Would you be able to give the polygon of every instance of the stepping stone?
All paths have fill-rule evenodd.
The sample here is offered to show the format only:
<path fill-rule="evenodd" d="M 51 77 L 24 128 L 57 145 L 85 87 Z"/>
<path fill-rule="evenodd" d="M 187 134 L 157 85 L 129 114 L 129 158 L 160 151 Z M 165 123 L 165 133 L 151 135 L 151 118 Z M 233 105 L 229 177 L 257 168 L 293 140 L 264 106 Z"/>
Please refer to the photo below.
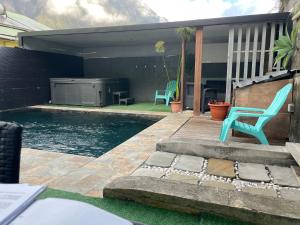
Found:
<path fill-rule="evenodd" d="M 202 168 L 203 168 L 204 158 L 200 157 L 185 155 L 180 155 L 179 157 L 178 155 L 178 160 L 174 166 L 175 169 L 187 171 L 196 172 L 201 172 Z"/>
<path fill-rule="evenodd" d="M 233 190 L 235 190 L 236 189 L 234 185 L 230 183 L 228 183 L 217 181 L 203 181 L 201 184 L 201 186 L 214 188 L 217 189 Z"/>
<path fill-rule="evenodd" d="M 276 198 L 277 196 L 277 194 L 275 190 L 273 189 L 258 188 L 252 187 L 243 187 L 241 191 L 249 193 L 253 195 L 258 195 L 263 196 L 272 197 Z"/>
<path fill-rule="evenodd" d="M 150 156 L 146 162 L 147 166 L 148 165 L 160 167 L 170 167 L 172 163 L 176 156 L 177 155 L 172 153 L 162 152 L 156 151 Z"/>
<path fill-rule="evenodd" d="M 208 162 L 207 173 L 213 175 L 225 177 L 234 178 L 235 176 L 234 167 L 234 163 L 233 161 L 218 159 L 214 159 L 212 158 L 208 160 Z"/>
<path fill-rule="evenodd" d="M 130 175 L 133 176 L 145 176 L 150 177 L 161 178 L 164 174 L 164 172 L 159 170 L 151 169 L 144 168 L 140 168 L 135 171 L 135 172 Z"/>
<path fill-rule="evenodd" d="M 282 198 L 292 201 L 300 201 L 300 190 L 294 189 L 282 189 L 280 190 L 281 196 Z"/>
<path fill-rule="evenodd" d="M 166 178 L 166 179 L 171 180 L 172 180 L 188 183 L 193 184 L 197 184 L 199 180 L 200 179 L 196 176 L 192 175 L 188 175 L 175 173 L 173 173 L 169 174 Z"/>
<path fill-rule="evenodd" d="M 269 169 L 271 173 L 271 176 L 275 179 L 272 181 L 276 184 L 284 186 L 296 187 L 300 187 L 300 183 L 298 178 L 292 168 L 287 167 L 273 166 L 268 166 Z"/>
<path fill-rule="evenodd" d="M 238 166 L 239 175 L 240 179 L 252 181 L 262 181 L 266 182 L 270 181 L 267 170 L 266 170 L 264 165 L 263 164 L 249 163 L 239 163 Z"/>

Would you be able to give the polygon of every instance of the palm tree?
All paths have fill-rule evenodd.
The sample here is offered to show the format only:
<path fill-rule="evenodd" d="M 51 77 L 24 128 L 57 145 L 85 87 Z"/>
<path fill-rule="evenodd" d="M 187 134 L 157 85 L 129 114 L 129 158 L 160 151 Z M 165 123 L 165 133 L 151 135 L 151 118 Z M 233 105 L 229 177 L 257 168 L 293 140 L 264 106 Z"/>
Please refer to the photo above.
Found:
<path fill-rule="evenodd" d="M 181 53 L 179 56 L 179 60 L 177 74 L 176 97 L 175 95 L 176 101 L 179 101 L 181 97 L 183 97 L 184 76 L 185 70 L 186 47 L 187 43 L 187 42 L 191 41 L 194 37 L 196 29 L 192 27 L 182 27 L 176 29 L 176 33 L 177 33 L 181 40 Z M 183 104 L 181 104 L 181 107 L 183 107 Z M 180 90 L 180 94 L 179 96 L 179 92 Z"/>
<path fill-rule="evenodd" d="M 161 41 L 158 41 L 156 42 L 154 48 L 155 46 L 155 50 L 157 53 L 162 55 L 163 64 L 166 74 L 168 82 L 170 81 L 169 73 L 167 67 L 165 57 L 166 48 L 165 46 L 165 42 L 160 40 Z"/>

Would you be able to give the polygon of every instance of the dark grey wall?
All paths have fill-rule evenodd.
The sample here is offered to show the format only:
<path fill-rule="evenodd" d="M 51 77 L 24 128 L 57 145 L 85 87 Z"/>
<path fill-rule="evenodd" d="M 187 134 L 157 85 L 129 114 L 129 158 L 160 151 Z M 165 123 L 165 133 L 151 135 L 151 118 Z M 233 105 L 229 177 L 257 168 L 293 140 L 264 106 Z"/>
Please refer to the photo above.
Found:
<path fill-rule="evenodd" d="M 48 53 L 14 48 L 8 48 L 0 47 L 0 110 L 46 103 L 50 100 L 50 89 L 49 78 L 54 77 L 81 77 L 83 73 L 83 65 L 82 58 L 73 56 L 69 56 L 61 54 Z"/>
<path fill-rule="evenodd" d="M 167 79 L 162 64 L 162 57 L 152 56 L 148 57 L 110 58 L 106 58 L 84 59 L 84 73 L 86 77 L 124 77 L 129 79 L 130 89 L 130 95 L 140 102 L 147 101 L 153 101 L 154 97 L 154 93 L 156 89 L 164 89 Z M 215 80 L 226 80 L 226 63 L 205 63 L 203 66 L 203 83 L 208 79 Z M 168 69 L 172 79 L 176 79 L 176 74 L 178 62 L 178 56 L 167 57 Z M 186 75 L 187 81 L 193 81 L 194 71 L 194 58 L 192 54 L 187 57 Z"/>
<path fill-rule="evenodd" d="M 135 100 L 140 102 L 145 101 L 152 101 L 154 97 L 154 93 L 156 89 L 164 89 L 167 82 L 167 78 L 165 74 L 165 71 L 162 65 L 162 58 L 156 56 L 152 57 L 140 57 L 118 58 L 107 58 L 85 59 L 84 62 L 84 73 L 86 77 L 102 77 L 125 78 L 129 78 L 130 94 Z M 178 59 L 175 55 L 166 59 L 171 80 L 172 79 L 176 79 L 176 74 Z"/>

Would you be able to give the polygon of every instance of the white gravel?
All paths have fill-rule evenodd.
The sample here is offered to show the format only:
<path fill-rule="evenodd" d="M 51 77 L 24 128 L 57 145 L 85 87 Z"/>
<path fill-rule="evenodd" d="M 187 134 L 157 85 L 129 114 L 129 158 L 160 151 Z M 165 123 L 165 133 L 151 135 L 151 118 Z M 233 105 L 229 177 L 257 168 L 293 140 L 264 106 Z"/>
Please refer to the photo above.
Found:
<path fill-rule="evenodd" d="M 273 183 L 273 178 L 267 166 L 268 165 L 265 165 L 266 169 L 271 180 L 270 182 L 253 182 L 242 180 L 239 177 L 238 164 L 237 160 L 234 164 L 234 169 L 236 176 L 234 179 L 223 177 L 211 175 L 207 173 L 207 169 L 208 161 L 206 158 L 204 162 L 202 169 L 199 173 L 188 171 L 179 170 L 174 168 L 174 166 L 178 160 L 178 155 L 174 160 L 169 168 L 165 168 L 153 166 L 150 166 L 145 164 L 140 167 L 147 168 L 153 170 L 157 170 L 162 171 L 166 174 L 162 177 L 164 178 L 168 176 L 168 175 L 172 173 L 176 173 L 186 175 L 196 176 L 199 177 L 199 185 L 205 181 L 215 181 L 233 184 L 236 188 L 237 192 L 243 190 L 241 189 L 247 187 L 251 187 L 267 189 L 272 189 L 276 191 L 279 198 L 280 196 L 281 198 L 280 190 L 285 189 L 296 190 L 300 190 L 300 188 L 288 187 L 283 187 Z"/>

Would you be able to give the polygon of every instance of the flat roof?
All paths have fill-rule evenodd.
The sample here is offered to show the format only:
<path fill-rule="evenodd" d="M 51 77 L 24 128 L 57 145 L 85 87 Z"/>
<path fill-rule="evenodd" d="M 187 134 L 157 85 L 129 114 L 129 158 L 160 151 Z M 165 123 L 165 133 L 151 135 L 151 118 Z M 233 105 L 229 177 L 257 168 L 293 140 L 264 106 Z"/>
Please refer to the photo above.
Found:
<path fill-rule="evenodd" d="M 194 20 L 174 22 L 169 22 L 146 24 L 130 25 L 118 26 L 98 27 L 86 28 L 68 29 L 64 29 L 41 31 L 37 31 L 23 32 L 18 35 L 22 37 L 31 36 L 39 36 L 56 35 L 73 34 L 96 33 L 114 32 L 131 31 L 147 30 L 160 29 L 166 29 L 182 27 L 192 27 L 211 26 L 216 25 L 235 24 L 239 24 L 261 22 L 282 21 L 288 19 L 289 15 L 288 11 L 283 13 L 277 13 L 263 14 L 240 16 L 215 18 Z"/>
<path fill-rule="evenodd" d="M 269 22 L 283 22 L 289 19 L 289 13 L 274 13 L 270 14 L 265 14 L 241 16 L 217 18 L 164 23 L 146 24 L 120 26 L 100 27 L 56 30 L 23 32 L 19 33 L 20 46 L 27 49 L 37 50 L 67 54 L 77 55 L 86 54 L 93 54 L 92 49 L 110 47 L 139 46 L 152 44 L 159 40 L 164 40 L 169 43 L 180 43 L 178 36 L 176 33 L 176 28 L 189 26 L 190 27 L 204 27 L 204 42 L 209 43 L 214 43 L 227 42 L 228 36 L 228 30 L 231 25 L 260 23 Z"/>

